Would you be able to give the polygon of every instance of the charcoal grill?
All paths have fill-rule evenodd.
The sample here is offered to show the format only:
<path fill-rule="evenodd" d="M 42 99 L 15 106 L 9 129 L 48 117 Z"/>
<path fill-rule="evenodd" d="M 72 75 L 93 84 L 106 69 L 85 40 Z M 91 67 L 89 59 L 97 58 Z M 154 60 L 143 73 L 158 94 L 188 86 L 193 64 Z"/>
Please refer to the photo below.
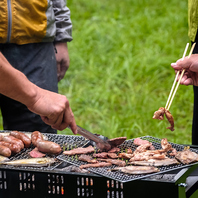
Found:
<path fill-rule="evenodd" d="M 196 163 L 189 165 L 171 166 L 167 168 L 162 168 L 158 174 L 153 174 L 145 176 L 141 175 L 135 176 L 124 175 L 117 177 L 117 175 L 121 173 L 115 173 L 116 176 L 104 175 L 104 169 L 101 171 L 89 169 L 90 173 L 84 173 L 64 172 L 63 167 L 73 164 L 79 163 L 75 157 L 66 158 L 60 154 L 57 158 L 58 162 L 48 167 L 35 168 L 29 167 L 15 167 L 3 165 L 0 166 L 0 198 L 16 198 L 36 198 L 61 198 L 68 197 L 66 198 L 84 197 L 125 198 L 138 197 L 142 198 L 148 196 L 159 198 L 168 197 L 172 198 L 179 197 L 190 197 L 195 192 L 198 187 L 198 171 L 191 172 L 197 167 Z M 51 134 L 45 134 L 49 140 L 60 144 L 63 149 L 71 149 L 75 147 L 80 147 L 86 145 L 89 141 L 80 136 L 71 136 Z M 28 154 L 33 147 L 29 149 L 24 149 L 18 154 L 12 157 L 13 161 L 15 159 L 28 158 Z M 141 138 L 143 139 L 147 139 L 152 142 L 154 146 L 158 149 L 160 148 L 160 139 L 147 136 Z M 121 149 L 130 148 L 135 149 L 135 146 L 132 144 L 133 140 L 127 140 L 121 145 Z M 184 146 L 170 143 L 178 150 L 183 150 Z M 197 149 L 191 148 L 193 151 L 197 152 Z"/>

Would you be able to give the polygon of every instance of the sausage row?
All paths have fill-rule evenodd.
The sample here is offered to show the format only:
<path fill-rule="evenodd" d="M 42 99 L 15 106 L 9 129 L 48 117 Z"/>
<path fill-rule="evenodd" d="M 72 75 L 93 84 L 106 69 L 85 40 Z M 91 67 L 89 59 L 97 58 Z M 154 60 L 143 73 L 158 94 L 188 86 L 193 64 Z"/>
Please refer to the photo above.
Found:
<path fill-rule="evenodd" d="M 53 142 L 44 140 L 43 137 L 42 133 L 38 132 L 40 131 L 35 131 L 31 134 L 31 138 L 22 132 L 16 131 L 11 131 L 10 134 L 6 136 L 0 135 L 0 155 L 2 155 L 6 157 L 10 157 L 13 154 L 19 153 L 22 149 L 27 148 L 28 148 L 31 146 L 31 142 L 36 148 L 37 146 L 38 151 L 50 154 L 58 154 L 62 151 L 61 146 Z"/>

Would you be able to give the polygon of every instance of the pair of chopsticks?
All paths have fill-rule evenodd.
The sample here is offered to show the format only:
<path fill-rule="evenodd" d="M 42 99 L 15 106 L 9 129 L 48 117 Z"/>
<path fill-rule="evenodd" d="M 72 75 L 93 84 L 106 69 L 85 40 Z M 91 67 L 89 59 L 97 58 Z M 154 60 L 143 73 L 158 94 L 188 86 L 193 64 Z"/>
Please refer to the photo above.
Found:
<path fill-rule="evenodd" d="M 181 71 L 178 71 L 175 77 L 175 79 L 172 86 L 167 102 L 165 108 L 167 110 L 169 110 L 175 95 L 181 80 L 185 71 L 185 69 L 183 69 L 180 77 L 177 83 L 176 88 L 175 86 L 178 76 L 180 72 Z M 182 61 L 185 58 L 186 54 L 189 44 L 188 42 L 184 51 L 183 58 L 182 56 Z M 194 43 L 191 48 L 190 52 L 188 56 L 189 59 L 194 49 L 196 43 Z"/>

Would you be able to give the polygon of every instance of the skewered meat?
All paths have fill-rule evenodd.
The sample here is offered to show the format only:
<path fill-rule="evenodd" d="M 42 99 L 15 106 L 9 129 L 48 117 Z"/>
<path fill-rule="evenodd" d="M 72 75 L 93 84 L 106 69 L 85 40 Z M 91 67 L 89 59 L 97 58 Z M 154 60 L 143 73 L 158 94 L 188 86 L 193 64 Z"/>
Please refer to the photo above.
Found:
<path fill-rule="evenodd" d="M 28 148 L 30 147 L 31 143 L 31 139 L 25 134 L 21 132 L 17 131 L 12 131 L 11 130 L 10 135 L 15 137 L 15 138 L 19 139 L 23 142 L 25 147 Z"/>
<path fill-rule="evenodd" d="M 63 154 L 68 155 L 84 154 L 93 153 L 95 151 L 94 147 L 90 146 L 89 147 L 83 148 L 81 147 L 73 149 L 68 151 L 64 151 Z"/>
<path fill-rule="evenodd" d="M 159 169 L 151 166 L 128 166 L 124 167 L 117 167 L 113 169 L 110 170 L 113 171 L 119 171 L 130 174 L 146 174 L 150 173 L 159 172 Z"/>
<path fill-rule="evenodd" d="M 59 144 L 57 144 L 57 143 L 45 140 L 39 140 L 41 141 L 37 141 L 37 147 L 40 152 L 52 154 L 59 154 L 62 150 Z"/>
<path fill-rule="evenodd" d="M 175 164 L 179 164 L 179 162 L 175 159 L 165 158 L 167 159 L 158 160 L 160 159 L 150 159 L 146 161 L 135 161 L 129 162 L 129 164 L 136 165 L 151 166 L 166 166 Z"/>
<path fill-rule="evenodd" d="M 97 163 L 98 161 L 94 159 L 90 156 L 83 154 L 79 156 L 78 160 L 90 163 Z"/>
<path fill-rule="evenodd" d="M 108 162 L 112 164 L 116 165 L 120 167 L 122 167 L 126 166 L 126 162 L 122 160 L 114 159 L 106 159 L 98 158 L 98 161 L 103 161 Z"/>
<path fill-rule="evenodd" d="M 112 164 L 108 162 L 98 162 L 100 163 L 90 164 L 85 164 L 80 166 L 81 169 L 85 168 L 94 167 L 102 167 L 111 166 Z"/>
<path fill-rule="evenodd" d="M 172 131 L 176 130 L 174 128 L 174 121 L 173 117 L 170 112 L 171 111 L 165 110 L 165 115 L 167 119 L 171 125 L 172 126 L 167 127 L 167 129 L 170 129 Z"/>
<path fill-rule="evenodd" d="M 177 159 L 182 163 L 185 164 L 189 164 L 193 162 L 197 162 L 198 160 L 198 154 L 189 150 L 190 149 L 186 148 L 182 151 L 177 152 L 177 153 L 175 157 Z"/>
<path fill-rule="evenodd" d="M 165 109 L 166 108 L 160 107 L 159 110 L 155 111 L 154 114 L 153 119 L 157 119 L 162 120 L 164 119 Z"/>

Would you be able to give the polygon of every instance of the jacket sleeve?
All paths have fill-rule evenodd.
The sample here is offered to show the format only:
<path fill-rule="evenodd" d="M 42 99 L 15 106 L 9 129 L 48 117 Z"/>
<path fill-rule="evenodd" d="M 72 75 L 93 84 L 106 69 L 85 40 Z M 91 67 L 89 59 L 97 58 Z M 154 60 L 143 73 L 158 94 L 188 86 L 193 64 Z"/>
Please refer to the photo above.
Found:
<path fill-rule="evenodd" d="M 69 42 L 73 40 L 72 37 L 72 23 L 70 17 L 70 11 L 68 7 L 66 5 L 66 0 L 53 0 L 53 8 L 55 16 L 56 31 L 55 42 Z"/>

